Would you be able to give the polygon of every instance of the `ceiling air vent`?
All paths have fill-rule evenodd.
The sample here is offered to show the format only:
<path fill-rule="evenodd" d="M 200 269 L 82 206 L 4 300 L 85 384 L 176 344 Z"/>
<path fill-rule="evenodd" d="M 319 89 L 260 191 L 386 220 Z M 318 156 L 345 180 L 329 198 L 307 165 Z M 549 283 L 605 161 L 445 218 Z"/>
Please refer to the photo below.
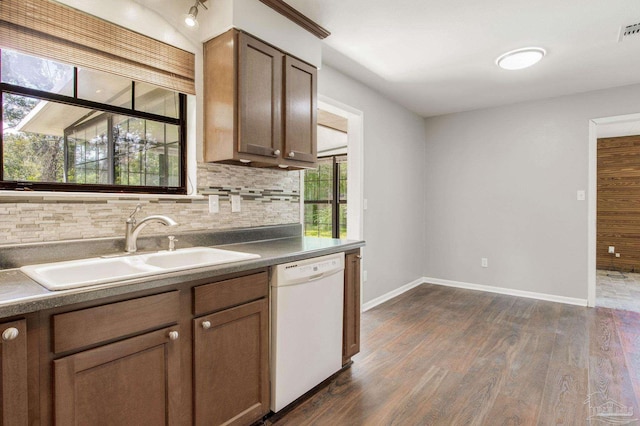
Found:
<path fill-rule="evenodd" d="M 621 27 L 619 37 L 619 42 L 625 41 L 634 38 L 640 38 L 640 23 L 630 25 Z"/>

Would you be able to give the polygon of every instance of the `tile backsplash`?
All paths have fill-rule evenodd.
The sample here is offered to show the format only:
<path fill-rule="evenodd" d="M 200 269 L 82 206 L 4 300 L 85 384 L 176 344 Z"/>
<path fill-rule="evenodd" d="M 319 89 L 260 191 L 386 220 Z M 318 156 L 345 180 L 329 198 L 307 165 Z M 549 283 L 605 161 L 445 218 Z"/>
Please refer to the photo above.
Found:
<path fill-rule="evenodd" d="M 292 172 L 204 163 L 198 165 L 198 194 L 205 195 L 218 194 L 220 202 L 219 213 L 209 214 L 208 197 L 200 198 L 178 197 L 174 198 L 132 197 L 92 197 L 85 194 L 76 198 L 72 196 L 61 197 L 50 193 L 41 196 L 37 194 L 27 197 L 0 195 L 0 245 L 104 237 L 123 237 L 126 219 L 139 202 L 143 209 L 138 215 L 139 219 L 152 214 L 162 214 L 174 218 L 179 225 L 170 229 L 158 224 L 150 224 L 142 234 L 166 234 L 200 230 L 218 230 L 231 228 L 286 224 L 299 222 L 300 202 L 299 184 L 300 172 Z M 231 212 L 230 195 L 241 195 L 241 212 Z"/>

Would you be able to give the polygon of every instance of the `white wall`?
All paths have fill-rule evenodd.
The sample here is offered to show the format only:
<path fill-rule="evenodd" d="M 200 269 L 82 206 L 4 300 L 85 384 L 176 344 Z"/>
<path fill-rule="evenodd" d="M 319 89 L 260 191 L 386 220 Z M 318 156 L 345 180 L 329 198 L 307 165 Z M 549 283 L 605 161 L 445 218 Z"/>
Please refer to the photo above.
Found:
<path fill-rule="evenodd" d="M 640 85 L 635 85 L 539 101 L 425 119 L 426 138 L 425 175 L 426 213 L 425 219 L 426 249 L 423 259 L 425 276 L 442 279 L 583 299 L 587 299 L 587 201 L 576 201 L 576 190 L 587 189 L 588 171 L 588 135 L 589 119 L 640 112 Z M 481 257 L 488 257 L 489 268 L 481 268 Z"/>
<path fill-rule="evenodd" d="M 369 88 L 325 65 L 319 73 L 319 94 L 348 105 L 363 112 L 364 128 L 364 198 L 368 200 L 368 208 L 364 213 L 364 238 L 367 244 L 364 251 L 363 265 L 368 274 L 368 281 L 364 283 L 363 300 L 367 302 L 415 280 L 423 275 L 424 249 L 424 212 L 425 176 L 423 162 L 425 151 L 423 119 Z"/>

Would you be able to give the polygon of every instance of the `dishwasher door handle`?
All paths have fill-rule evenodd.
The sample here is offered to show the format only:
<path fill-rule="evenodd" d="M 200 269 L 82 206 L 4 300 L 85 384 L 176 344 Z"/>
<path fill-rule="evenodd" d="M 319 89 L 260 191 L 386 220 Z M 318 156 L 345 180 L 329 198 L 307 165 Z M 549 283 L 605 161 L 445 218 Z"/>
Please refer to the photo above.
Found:
<path fill-rule="evenodd" d="M 313 275 L 309 277 L 308 278 L 307 282 L 312 281 L 323 278 L 325 275 L 324 273 L 320 273 L 320 274 Z"/>

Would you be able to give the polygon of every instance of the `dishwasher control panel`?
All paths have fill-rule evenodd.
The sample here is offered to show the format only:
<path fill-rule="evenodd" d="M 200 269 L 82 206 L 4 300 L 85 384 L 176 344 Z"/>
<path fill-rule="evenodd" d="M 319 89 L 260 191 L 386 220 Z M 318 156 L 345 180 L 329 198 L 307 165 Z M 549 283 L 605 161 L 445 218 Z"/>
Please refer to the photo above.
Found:
<path fill-rule="evenodd" d="M 337 253 L 337 254 L 314 258 L 277 266 L 276 271 L 278 285 L 284 285 L 307 281 L 331 274 L 340 271 L 344 270 L 344 253 Z"/>

